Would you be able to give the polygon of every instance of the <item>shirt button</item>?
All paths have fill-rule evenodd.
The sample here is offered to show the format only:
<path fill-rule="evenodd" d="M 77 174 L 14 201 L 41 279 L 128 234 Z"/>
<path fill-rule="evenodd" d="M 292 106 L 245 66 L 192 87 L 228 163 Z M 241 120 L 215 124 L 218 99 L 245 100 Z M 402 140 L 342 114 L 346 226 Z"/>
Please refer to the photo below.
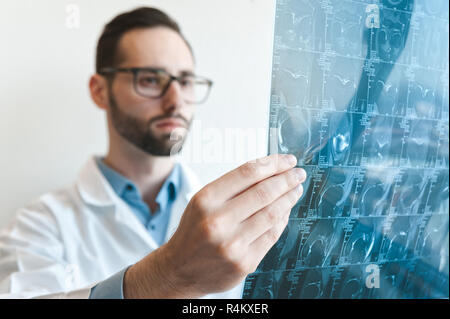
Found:
<path fill-rule="evenodd" d="M 151 225 L 151 229 L 154 230 L 155 229 L 155 225 Z"/>

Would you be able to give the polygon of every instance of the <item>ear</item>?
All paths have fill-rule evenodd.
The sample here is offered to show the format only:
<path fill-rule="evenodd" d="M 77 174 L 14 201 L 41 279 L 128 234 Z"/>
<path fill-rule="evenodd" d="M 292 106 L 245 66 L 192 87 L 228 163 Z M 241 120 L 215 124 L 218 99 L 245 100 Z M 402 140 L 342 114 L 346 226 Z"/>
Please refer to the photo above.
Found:
<path fill-rule="evenodd" d="M 89 81 L 89 85 L 90 93 L 92 99 L 99 108 L 105 110 L 109 109 L 108 88 L 108 84 L 106 79 L 100 75 L 99 74 L 96 74 L 92 75 Z"/>

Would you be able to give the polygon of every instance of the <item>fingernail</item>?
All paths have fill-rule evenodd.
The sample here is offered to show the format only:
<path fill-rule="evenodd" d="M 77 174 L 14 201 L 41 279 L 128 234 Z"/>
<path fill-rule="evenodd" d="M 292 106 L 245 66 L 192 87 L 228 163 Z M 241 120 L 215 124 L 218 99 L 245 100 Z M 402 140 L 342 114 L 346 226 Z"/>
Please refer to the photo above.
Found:
<path fill-rule="evenodd" d="M 303 188 L 302 184 L 299 184 L 296 188 L 296 193 L 299 195 L 297 196 L 301 196 L 303 192 Z"/>
<path fill-rule="evenodd" d="M 291 154 L 287 154 L 289 155 L 285 155 L 285 157 L 288 162 L 291 166 L 295 166 L 297 162 L 297 158 L 293 155 Z"/>
<path fill-rule="evenodd" d="M 296 168 L 295 167 L 294 172 L 296 175 L 298 181 L 301 182 L 305 180 L 306 178 L 306 173 L 304 169 L 300 168 Z"/>

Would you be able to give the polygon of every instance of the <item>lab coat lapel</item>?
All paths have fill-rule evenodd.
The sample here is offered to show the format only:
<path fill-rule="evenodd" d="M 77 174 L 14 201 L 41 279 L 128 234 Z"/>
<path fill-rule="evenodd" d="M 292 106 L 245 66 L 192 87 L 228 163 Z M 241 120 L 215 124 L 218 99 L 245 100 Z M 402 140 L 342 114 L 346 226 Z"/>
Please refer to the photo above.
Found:
<path fill-rule="evenodd" d="M 111 206 L 115 206 L 113 199 L 114 192 L 102 174 L 98 168 L 95 161 L 95 157 L 91 157 L 83 167 L 80 172 L 77 179 L 76 184 L 78 190 L 80 195 L 84 202 L 93 206 L 104 207 Z"/>
<path fill-rule="evenodd" d="M 141 239 L 145 241 L 147 245 L 154 249 L 155 249 L 159 246 L 128 206 L 114 191 L 99 169 L 96 162 L 95 157 L 91 157 L 82 169 L 76 182 L 79 193 L 82 198 L 91 208 L 95 212 L 99 213 L 104 212 L 109 213 L 113 213 L 115 220 L 130 229 L 133 233 L 138 234 Z"/>

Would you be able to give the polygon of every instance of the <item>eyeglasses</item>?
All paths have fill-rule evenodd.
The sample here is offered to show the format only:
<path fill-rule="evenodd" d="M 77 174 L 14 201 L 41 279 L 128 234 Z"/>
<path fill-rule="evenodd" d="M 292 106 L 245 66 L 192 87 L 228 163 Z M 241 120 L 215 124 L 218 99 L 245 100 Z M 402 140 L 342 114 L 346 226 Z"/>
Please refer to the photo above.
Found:
<path fill-rule="evenodd" d="M 166 93 L 172 82 L 176 81 L 180 84 L 182 96 L 185 102 L 189 104 L 200 104 L 206 101 L 209 95 L 213 82 L 207 78 L 196 76 L 192 74 L 183 74 L 177 77 L 170 74 L 165 70 L 153 68 L 139 68 L 135 67 L 131 68 L 111 68 L 107 67 L 100 70 L 99 74 L 104 75 L 112 74 L 120 72 L 133 73 L 133 85 L 136 93 L 144 97 L 157 99 L 163 97 Z"/>

